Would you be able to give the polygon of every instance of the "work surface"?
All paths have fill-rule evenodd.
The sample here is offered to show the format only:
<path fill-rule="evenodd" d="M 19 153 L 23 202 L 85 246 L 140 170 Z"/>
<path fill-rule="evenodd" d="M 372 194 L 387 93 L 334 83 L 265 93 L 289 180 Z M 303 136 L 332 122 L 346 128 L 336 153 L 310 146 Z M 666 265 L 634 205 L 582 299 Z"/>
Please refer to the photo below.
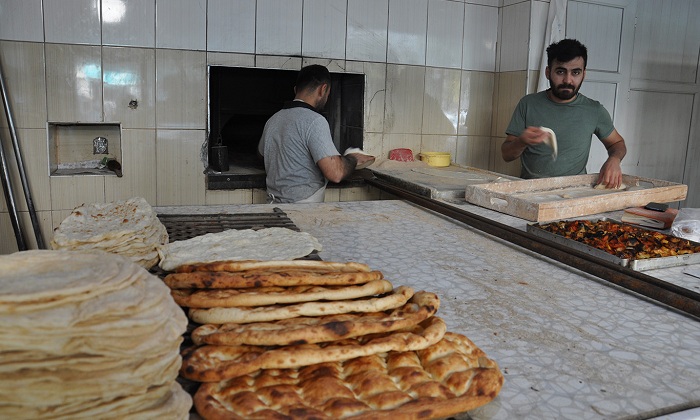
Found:
<path fill-rule="evenodd" d="M 319 256 L 327 261 L 359 261 L 379 270 L 395 285 L 405 285 L 437 293 L 442 302 L 438 313 L 446 322 L 450 331 L 465 334 L 498 363 L 505 377 L 505 383 L 498 397 L 487 405 L 459 417 L 477 419 L 591 419 L 647 418 L 700 406 L 700 322 L 605 282 L 519 248 L 406 202 L 393 200 L 337 203 L 279 205 L 301 230 L 316 236 L 324 247 Z M 272 205 L 222 206 L 157 208 L 158 213 L 231 213 L 272 211 Z"/>

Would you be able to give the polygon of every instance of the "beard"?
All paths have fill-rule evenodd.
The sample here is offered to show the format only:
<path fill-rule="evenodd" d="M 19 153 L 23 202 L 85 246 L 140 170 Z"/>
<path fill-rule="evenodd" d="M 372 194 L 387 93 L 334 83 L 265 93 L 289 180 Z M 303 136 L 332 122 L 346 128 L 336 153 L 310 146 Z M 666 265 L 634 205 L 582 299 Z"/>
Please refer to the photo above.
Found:
<path fill-rule="evenodd" d="M 554 85 L 554 84 L 551 80 L 549 81 L 551 92 L 555 97 L 561 100 L 569 100 L 575 97 L 580 89 L 580 85 L 577 87 L 573 85 L 567 84 Z M 563 90 L 565 89 L 570 89 L 567 91 Z"/>

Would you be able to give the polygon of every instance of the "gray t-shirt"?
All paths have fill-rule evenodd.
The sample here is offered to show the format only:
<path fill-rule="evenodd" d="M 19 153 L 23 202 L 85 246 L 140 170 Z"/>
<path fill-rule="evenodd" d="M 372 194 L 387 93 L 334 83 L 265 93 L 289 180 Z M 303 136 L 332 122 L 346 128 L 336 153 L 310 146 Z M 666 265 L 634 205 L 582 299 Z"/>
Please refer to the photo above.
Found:
<path fill-rule="evenodd" d="M 537 178 L 585 174 L 590 150 L 593 133 L 600 139 L 608 137 L 614 130 L 613 122 L 607 110 L 598 102 L 580 94 L 571 102 L 562 104 L 551 101 L 547 96 L 546 90 L 522 97 L 505 132 L 510 135 L 519 136 L 528 126 L 547 127 L 555 131 L 558 148 L 557 160 L 552 159 L 552 148 L 543 144 L 527 147 L 521 156 L 522 169 L 521 178 Z"/>
<path fill-rule="evenodd" d="M 317 164 L 319 160 L 326 157 L 340 155 L 333 142 L 327 120 L 320 114 L 305 104 L 295 102 L 274 114 L 266 123 L 258 148 L 259 153 L 263 155 L 266 172 L 267 192 L 281 202 L 294 202 L 305 199 L 326 185 L 327 181 Z"/>

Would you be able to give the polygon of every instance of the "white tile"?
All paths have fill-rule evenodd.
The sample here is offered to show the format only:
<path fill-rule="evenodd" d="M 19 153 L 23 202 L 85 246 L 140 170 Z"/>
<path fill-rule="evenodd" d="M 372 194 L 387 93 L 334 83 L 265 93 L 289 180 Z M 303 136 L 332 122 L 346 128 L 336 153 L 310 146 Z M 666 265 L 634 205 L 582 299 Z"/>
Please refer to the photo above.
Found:
<path fill-rule="evenodd" d="M 265 189 L 253 189 L 252 193 L 253 195 L 252 204 L 266 204 L 267 202 L 267 193 Z"/>
<path fill-rule="evenodd" d="M 545 32 L 547 28 L 547 22 L 549 10 L 549 3 L 539 2 L 535 1 L 532 5 L 530 29 L 529 70 L 539 70 L 541 66 L 541 60 L 544 53 L 545 59 L 546 61 L 546 46 L 550 45 L 549 39 L 545 40 Z M 544 45 L 545 41 L 548 45 Z"/>
<path fill-rule="evenodd" d="M 326 188 L 324 200 L 324 202 L 339 202 L 340 200 L 340 188 Z"/>
<path fill-rule="evenodd" d="M 461 54 L 462 50 L 464 18 L 464 4 L 457 2 L 445 0 L 429 0 L 428 9 L 427 43 L 426 52 L 426 65 L 429 66 L 453 68 L 461 68 L 462 62 Z"/>
<path fill-rule="evenodd" d="M 255 67 L 255 55 L 251 54 L 225 53 L 221 52 L 207 52 L 207 66 L 220 66 L 243 67 Z"/>
<path fill-rule="evenodd" d="M 492 129 L 492 136 L 505 136 L 505 131 L 509 123 L 516 105 L 521 98 L 527 93 L 527 73 L 523 71 L 519 72 L 502 73 L 497 75 L 495 83 L 497 95 L 496 101 L 495 99 Z"/>
<path fill-rule="evenodd" d="M 477 5 L 465 4 L 462 68 L 466 70 L 495 71 L 498 30 L 498 8 Z"/>
<path fill-rule="evenodd" d="M 461 77 L 461 70 L 455 69 L 433 68 L 427 67 L 425 71 L 425 91 L 423 99 L 422 130 L 422 134 L 433 134 L 452 135 L 457 134 L 459 115 L 460 89 Z"/>
<path fill-rule="evenodd" d="M 156 6 L 156 48 L 169 48 L 193 50 L 206 50 L 206 21 L 207 17 L 206 10 L 206 0 L 158 0 Z"/>
<path fill-rule="evenodd" d="M 464 0 L 464 1 L 467 5 L 471 4 L 488 6 L 495 7 L 503 6 L 503 4 L 504 0 Z M 519 1 L 521 0 L 516 0 Z"/>
<path fill-rule="evenodd" d="M 389 8 L 387 63 L 425 65 L 426 49 L 428 0 L 390 0 Z"/>
<path fill-rule="evenodd" d="M 298 57 L 266 56 L 267 55 L 255 55 L 255 67 L 262 68 L 289 69 L 287 70 L 300 70 L 302 67 L 302 59 Z"/>
<path fill-rule="evenodd" d="M 253 204 L 253 193 L 252 189 L 237 189 L 235 190 L 206 190 L 205 195 L 206 205 L 218 205 L 241 204 Z"/>
<path fill-rule="evenodd" d="M 501 9 L 502 13 L 500 59 L 500 66 L 499 71 L 503 72 L 521 70 L 526 70 L 528 65 L 529 43 L 529 30 L 530 2 L 525 3 L 520 3 L 510 6 Z"/>
<path fill-rule="evenodd" d="M 567 7 L 567 26 L 566 31 L 567 37 L 578 39 L 587 46 L 589 51 L 587 69 L 592 70 L 598 70 L 615 72 L 619 70 L 620 52 L 620 41 L 622 37 L 622 29 L 623 9 L 619 7 L 603 5 L 588 4 L 581 2 L 571 2 Z M 658 54 L 659 50 L 655 50 L 654 55 Z M 692 26 L 698 26 L 695 21 Z M 676 24 L 674 19 L 672 25 Z M 672 43 L 678 42 L 675 39 Z M 697 55 L 697 46 L 695 53 Z"/>
<path fill-rule="evenodd" d="M 257 0 L 256 23 L 256 54 L 272 54 L 301 55 L 302 38 L 302 8 L 303 0 Z"/>
<path fill-rule="evenodd" d="M 700 2 L 691 0 L 668 2 L 639 2 L 637 9 L 637 21 L 635 27 L 634 46 L 631 69 L 633 78 L 668 81 L 673 82 L 697 83 L 698 65 L 698 55 L 700 51 L 700 26 L 697 21 L 700 17 Z M 590 50 L 589 57 L 593 54 L 598 55 L 597 51 Z M 660 59 L 660 52 L 663 52 L 663 59 Z"/>
<path fill-rule="evenodd" d="M 491 145 L 492 141 L 490 137 L 462 136 L 458 136 L 457 141 L 456 152 L 454 160 L 456 164 L 460 165 L 473 167 L 488 170 L 491 160 L 491 156 L 490 156 L 492 149 Z"/>
<path fill-rule="evenodd" d="M 345 59 L 347 0 L 304 0 L 303 9 L 302 50 L 302 55 L 308 57 L 320 57 Z"/>
<path fill-rule="evenodd" d="M 455 161 L 457 145 L 457 136 L 437 135 L 424 135 L 421 136 L 421 145 L 420 152 L 443 152 L 450 153 L 450 161 L 453 162 Z"/>
<path fill-rule="evenodd" d="M 495 83 L 495 77 L 493 73 L 485 72 L 463 71 L 460 87 L 459 122 L 458 131 L 459 135 L 482 136 L 486 136 L 490 135 L 493 115 L 493 95 Z"/>
<path fill-rule="evenodd" d="M 385 117 L 384 118 L 385 126 L 384 133 L 397 133 L 420 134 L 422 121 L 423 109 L 424 81 L 426 68 L 417 66 L 395 65 L 387 65 Z"/>
<path fill-rule="evenodd" d="M 17 128 L 46 128 L 46 92 L 44 51 L 43 44 L 39 43 L 0 41 L 0 60 L 6 83 L 7 94 L 11 105 L 12 117 Z M 6 113 L 2 112 L 2 116 L 4 119 Z"/>
<path fill-rule="evenodd" d="M 44 40 L 43 18 L 42 11 L 42 0 L 0 0 L 0 39 L 9 40 L 40 42 Z"/>
<path fill-rule="evenodd" d="M 206 135 L 205 130 L 158 130 L 156 141 L 156 162 L 157 172 L 156 190 L 157 194 L 156 205 L 162 206 L 167 205 L 205 205 L 205 177 L 203 173 L 204 165 L 200 157 L 202 145 L 205 141 Z"/>
<path fill-rule="evenodd" d="M 417 159 L 416 155 L 420 152 L 421 144 L 421 134 L 384 134 L 382 142 L 382 151 L 381 156 L 387 158 L 391 150 L 401 148 L 407 148 L 412 151 L 415 159 Z"/>
<path fill-rule="evenodd" d="M 332 73 L 346 73 L 346 67 L 345 60 L 332 59 L 320 58 L 303 58 L 302 61 L 302 67 L 314 64 L 318 64 L 324 66 Z"/>
<path fill-rule="evenodd" d="M 256 0 L 208 0 L 207 21 L 207 51 L 255 53 L 255 16 Z"/>
<path fill-rule="evenodd" d="M 100 0 L 64 0 L 62 1 L 43 1 L 44 15 L 45 38 L 46 42 L 97 45 L 101 45 L 100 11 Z"/>
<path fill-rule="evenodd" d="M 122 131 L 121 146 L 122 158 L 121 162 L 123 177 L 105 176 L 105 196 L 107 201 L 123 200 L 133 197 L 141 197 L 154 206 L 156 201 L 157 159 L 155 143 L 156 130 L 134 130 L 126 129 Z"/>
<path fill-rule="evenodd" d="M 382 133 L 369 133 L 365 132 L 363 142 L 363 151 L 379 159 L 384 159 L 388 158 L 388 155 L 383 155 L 382 146 L 382 141 L 383 137 Z"/>
<path fill-rule="evenodd" d="M 156 4 L 155 0 L 102 0 L 102 39 L 103 45 L 131 46 L 155 48 L 155 16 Z"/>
<path fill-rule="evenodd" d="M 384 116 L 386 85 L 386 64 L 382 63 L 373 63 L 348 61 L 345 69 L 349 72 L 365 74 L 364 107 L 364 129 L 365 133 L 377 132 L 382 133 L 384 125 Z"/>
<path fill-rule="evenodd" d="M 4 238 L 0 243 L 0 255 L 10 254 L 18 251 L 18 245 L 9 213 L 0 212 L 0 238 Z M 38 249 L 35 233 L 31 218 L 27 211 L 22 211 L 17 213 L 17 221 L 21 228 L 23 233 L 22 238 L 27 249 Z M 53 235 L 52 224 L 52 216 L 50 211 L 37 211 L 35 214 L 39 229 L 45 248 L 50 248 L 50 241 Z"/>
<path fill-rule="evenodd" d="M 156 127 L 163 128 L 202 129 L 206 127 L 207 101 L 206 52 L 191 51 L 156 49 Z"/>
<path fill-rule="evenodd" d="M 155 112 L 156 108 L 155 97 L 156 78 L 155 69 L 155 50 L 151 49 L 120 47 L 103 47 L 103 89 L 105 122 L 120 122 L 123 128 L 155 128 Z"/>
<path fill-rule="evenodd" d="M 385 62 L 387 52 L 388 14 L 389 0 L 348 0 L 346 54 L 347 60 L 372 61 Z"/>
<path fill-rule="evenodd" d="M 102 82 L 101 47 L 93 46 L 58 44 L 45 44 L 46 61 L 47 99 L 48 117 L 49 121 L 58 122 L 101 122 L 103 117 L 102 100 Z"/>
<path fill-rule="evenodd" d="M 51 194 L 51 207 L 52 211 L 61 210 L 71 210 L 83 204 L 94 203 L 105 203 L 104 184 L 104 180 L 105 176 L 99 175 L 77 175 L 75 176 L 54 176 L 50 178 Z"/>
<path fill-rule="evenodd" d="M 42 129 L 17 129 L 17 135 L 23 163 L 33 204 L 35 210 L 51 210 L 49 179 L 46 128 Z M 6 159 L 16 208 L 20 211 L 29 211 L 18 169 L 17 161 L 14 148 L 9 145 L 9 140 L 6 144 L 3 137 L 3 142 Z M 0 212 L 8 211 L 6 200 L 3 198 L 0 202 Z M 3 191 L 1 185 L 0 191 Z"/>

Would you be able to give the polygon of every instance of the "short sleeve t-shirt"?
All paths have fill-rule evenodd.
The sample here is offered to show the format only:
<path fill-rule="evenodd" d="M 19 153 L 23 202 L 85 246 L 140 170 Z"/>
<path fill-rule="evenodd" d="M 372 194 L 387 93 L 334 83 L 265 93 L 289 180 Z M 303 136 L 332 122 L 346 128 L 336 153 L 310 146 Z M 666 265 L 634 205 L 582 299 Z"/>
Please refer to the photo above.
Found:
<path fill-rule="evenodd" d="M 266 177 L 267 191 L 282 202 L 295 202 L 307 198 L 326 185 L 327 180 L 316 163 L 324 157 L 340 155 L 332 140 L 329 125 L 326 119 L 307 105 L 295 102 L 274 114 L 265 125 L 258 150 L 264 158 Z"/>
<path fill-rule="evenodd" d="M 556 103 L 549 99 L 545 90 L 523 97 L 516 107 L 511 120 L 506 130 L 506 134 L 518 136 L 529 126 L 547 127 L 553 130 L 557 137 L 558 153 L 556 160 L 552 158 L 552 148 L 543 144 L 527 147 L 521 156 L 522 169 L 520 177 L 529 179 L 536 178 L 585 174 L 593 133 L 600 139 L 608 137 L 615 129 L 609 113 L 600 103 L 579 93 L 576 99 L 568 103 Z"/>

